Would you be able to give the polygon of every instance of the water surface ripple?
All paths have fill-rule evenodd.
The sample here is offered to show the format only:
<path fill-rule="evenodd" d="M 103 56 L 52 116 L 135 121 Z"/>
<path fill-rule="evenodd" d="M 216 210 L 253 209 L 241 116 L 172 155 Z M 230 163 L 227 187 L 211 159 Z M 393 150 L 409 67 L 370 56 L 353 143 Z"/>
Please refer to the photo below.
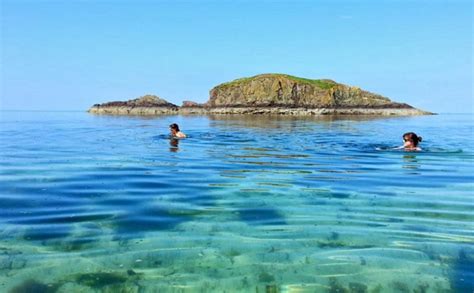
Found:
<path fill-rule="evenodd" d="M 335 117 L 164 116 L 156 118 L 100 116 L 72 112 L 1 112 L 0 121 L 0 203 L 0 292 L 237 292 L 430 292 L 472 292 L 474 288 L 474 212 L 473 117 L 467 114 L 393 118 Z M 401 134 L 413 130 L 424 136 L 422 152 L 408 152 L 391 149 L 401 144 Z M 168 139 L 167 125 L 177 122 L 190 137 L 180 141 Z"/>

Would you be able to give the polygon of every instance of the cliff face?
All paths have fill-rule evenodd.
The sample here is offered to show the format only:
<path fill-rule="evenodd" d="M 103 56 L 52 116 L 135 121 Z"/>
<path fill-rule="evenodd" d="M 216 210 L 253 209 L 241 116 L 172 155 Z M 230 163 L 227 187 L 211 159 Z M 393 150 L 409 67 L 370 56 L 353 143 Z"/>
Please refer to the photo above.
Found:
<path fill-rule="evenodd" d="M 290 107 L 321 108 L 335 108 L 358 107 L 379 108 L 383 107 L 404 108 L 408 108 L 411 106 L 392 102 L 388 98 L 362 90 L 356 87 L 352 87 L 324 79 L 320 80 L 315 80 L 300 78 L 288 75 L 278 74 L 264 74 L 249 78 L 245 78 L 222 84 L 215 87 L 210 91 L 210 99 L 207 104 L 210 107 L 267 107 L 271 106 Z"/>

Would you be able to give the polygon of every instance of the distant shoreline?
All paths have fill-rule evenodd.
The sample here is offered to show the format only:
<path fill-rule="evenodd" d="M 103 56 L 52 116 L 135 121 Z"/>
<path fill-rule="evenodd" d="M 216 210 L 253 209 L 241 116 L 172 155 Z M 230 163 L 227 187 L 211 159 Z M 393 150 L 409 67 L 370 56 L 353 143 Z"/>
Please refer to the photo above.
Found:
<path fill-rule="evenodd" d="M 52 113 L 56 112 L 61 113 L 69 112 L 86 113 L 88 112 L 88 110 L 84 111 L 84 109 L 74 110 L 36 110 L 28 109 L 24 110 L 12 109 L 0 109 L 0 112 L 48 112 Z M 474 112 L 434 112 L 433 115 L 474 115 Z"/>
<path fill-rule="evenodd" d="M 245 114 L 258 115 L 262 114 L 293 115 L 361 115 L 401 116 L 430 115 L 434 113 L 415 108 L 405 103 L 395 102 L 384 96 L 364 90 L 356 86 L 350 86 L 327 79 L 308 79 L 285 74 L 269 73 L 246 77 L 222 83 L 212 88 L 209 93 L 209 100 L 202 104 L 191 101 L 184 101 L 181 107 L 171 103 L 155 95 L 147 95 L 127 101 L 115 101 L 93 105 L 88 112 L 95 114 L 132 115 L 209 114 Z"/>
<path fill-rule="evenodd" d="M 251 115 L 266 114 L 300 116 L 333 115 L 366 115 L 389 116 L 408 116 L 433 115 L 434 113 L 428 112 L 413 108 L 380 108 L 376 107 L 370 108 L 353 107 L 331 108 L 315 108 L 293 107 L 215 107 L 211 108 L 199 107 L 133 107 L 118 107 L 94 106 L 88 110 L 89 113 L 103 115 L 125 115 L 146 116 L 169 115 L 235 115 L 244 114 Z"/>

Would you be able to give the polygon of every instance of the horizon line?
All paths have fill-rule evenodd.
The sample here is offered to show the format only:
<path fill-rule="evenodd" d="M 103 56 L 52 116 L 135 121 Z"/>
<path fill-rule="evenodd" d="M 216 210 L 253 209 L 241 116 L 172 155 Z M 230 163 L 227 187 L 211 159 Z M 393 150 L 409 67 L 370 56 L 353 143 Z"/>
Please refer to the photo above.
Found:
<path fill-rule="evenodd" d="M 52 110 L 32 109 L 26 109 L 21 110 L 15 109 L 1 109 L 0 107 L 0 112 L 83 112 L 87 113 L 88 112 L 87 108 L 86 110 Z M 473 112 L 436 112 L 436 114 L 474 114 L 474 110 Z M 161 115 L 156 115 L 159 116 Z"/>

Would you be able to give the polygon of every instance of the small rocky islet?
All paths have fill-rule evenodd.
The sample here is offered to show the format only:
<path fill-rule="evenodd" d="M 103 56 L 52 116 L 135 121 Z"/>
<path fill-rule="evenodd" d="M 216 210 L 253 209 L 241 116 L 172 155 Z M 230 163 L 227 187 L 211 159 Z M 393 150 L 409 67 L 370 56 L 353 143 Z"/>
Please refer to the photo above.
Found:
<path fill-rule="evenodd" d="M 218 85 L 211 89 L 209 100 L 202 104 L 191 101 L 184 101 L 181 107 L 171 103 L 154 95 L 146 95 L 139 98 L 127 101 L 117 101 L 94 105 L 87 111 L 96 114 L 137 115 L 210 114 L 270 114 L 293 115 L 387 115 L 405 116 L 434 114 L 413 107 L 407 104 L 395 102 L 386 97 L 327 79 L 307 79 L 284 74 L 263 74 L 252 77 L 238 79 Z"/>

